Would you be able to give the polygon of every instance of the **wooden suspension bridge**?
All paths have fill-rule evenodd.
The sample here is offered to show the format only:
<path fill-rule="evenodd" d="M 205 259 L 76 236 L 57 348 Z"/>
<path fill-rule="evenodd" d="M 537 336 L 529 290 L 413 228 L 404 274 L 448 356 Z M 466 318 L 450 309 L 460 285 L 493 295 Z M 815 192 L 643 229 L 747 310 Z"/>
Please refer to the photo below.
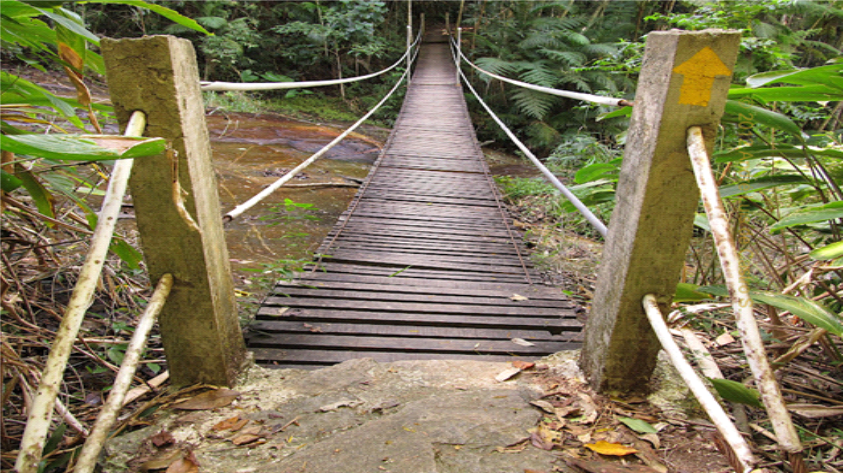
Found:
<path fill-rule="evenodd" d="M 475 136 L 461 88 L 456 82 L 456 69 L 447 44 L 433 41 L 422 46 L 419 62 L 391 136 L 363 186 L 326 239 L 311 270 L 299 278 L 279 283 L 262 305 L 247 334 L 247 344 L 258 362 L 280 367 L 314 367 L 366 356 L 383 362 L 407 359 L 479 359 L 495 361 L 536 358 L 563 350 L 579 348 L 581 323 L 576 318 L 576 306 L 557 289 L 536 283 L 542 279 L 531 266 L 518 232 L 508 223 L 512 220 L 503 206 Z"/>
<path fill-rule="evenodd" d="M 710 30 L 698 32 L 654 32 L 648 36 L 617 192 L 617 202 L 607 234 L 594 297 L 583 330 L 576 315 L 580 310 L 558 290 L 538 283 L 517 231 L 511 227 L 477 143 L 447 44 L 425 42 L 395 128 L 368 178 L 323 245 L 309 272 L 275 287 L 244 336 L 238 318 L 194 51 L 190 42 L 165 35 L 101 42 L 116 116 L 125 127 L 133 113 L 142 111 L 147 122 L 145 135 L 166 138 L 174 153 L 135 160 L 130 184 L 147 267 L 152 282 L 172 274 L 174 285 L 160 316 L 162 339 L 173 383 L 232 385 L 249 360 L 247 347 L 259 362 L 288 367 L 316 367 L 364 356 L 382 360 L 413 359 L 530 359 L 583 345 L 579 364 L 596 390 L 642 391 L 654 367 L 659 344 L 643 310 L 643 297 L 651 293 L 664 311 L 673 298 L 700 197 L 691 168 L 686 134 L 690 127 L 701 127 L 710 146 L 726 102 L 730 78 L 722 73 L 733 65 L 738 51 L 738 33 Z M 184 199 L 174 199 L 176 184 L 187 192 Z M 406 57 L 411 62 L 410 26 Z"/>

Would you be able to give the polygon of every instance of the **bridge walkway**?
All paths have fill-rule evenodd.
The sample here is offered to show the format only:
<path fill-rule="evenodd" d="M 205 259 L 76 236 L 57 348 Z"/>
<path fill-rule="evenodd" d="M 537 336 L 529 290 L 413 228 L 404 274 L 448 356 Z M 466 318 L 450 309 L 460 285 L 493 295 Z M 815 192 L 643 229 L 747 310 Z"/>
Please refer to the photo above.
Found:
<path fill-rule="evenodd" d="M 520 234 L 508 224 L 512 220 L 504 208 L 478 144 L 461 89 L 456 83 L 455 67 L 446 43 L 427 43 L 422 46 L 418 64 L 393 132 L 364 184 L 319 250 L 322 255 L 310 270 L 294 280 L 279 282 L 263 303 L 247 335 L 247 344 L 259 363 L 281 367 L 318 367 L 367 356 L 379 361 L 427 359 L 531 360 L 557 351 L 579 348 L 581 323 L 576 319 L 576 306 L 557 289 L 538 283 L 541 279 L 529 262 Z"/>

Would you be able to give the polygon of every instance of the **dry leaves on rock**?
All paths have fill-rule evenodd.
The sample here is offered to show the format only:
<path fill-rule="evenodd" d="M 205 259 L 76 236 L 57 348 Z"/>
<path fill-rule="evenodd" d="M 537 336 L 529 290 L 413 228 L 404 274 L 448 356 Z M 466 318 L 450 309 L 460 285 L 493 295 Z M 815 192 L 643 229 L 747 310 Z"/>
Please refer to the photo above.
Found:
<path fill-rule="evenodd" d="M 177 403 L 172 406 L 174 409 L 187 410 L 208 410 L 228 406 L 241 394 L 236 391 L 225 389 L 216 389 L 202 393 L 184 401 Z"/>

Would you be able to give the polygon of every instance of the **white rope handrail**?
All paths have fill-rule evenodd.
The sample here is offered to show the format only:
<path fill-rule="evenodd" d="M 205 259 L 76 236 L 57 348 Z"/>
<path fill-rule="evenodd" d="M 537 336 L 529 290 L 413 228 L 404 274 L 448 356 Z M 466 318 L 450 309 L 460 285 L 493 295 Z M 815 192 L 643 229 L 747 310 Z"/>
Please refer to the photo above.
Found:
<path fill-rule="evenodd" d="M 553 95 L 594 103 L 601 105 L 616 106 L 633 106 L 632 102 L 625 99 L 601 96 L 597 95 L 550 88 L 511 79 L 489 72 L 472 63 L 462 52 L 458 47 L 457 49 L 459 56 L 469 65 L 482 73 L 499 80 L 521 87 Z"/>
<path fill-rule="evenodd" d="M 481 98 L 474 88 L 471 85 L 462 71 L 458 71 L 464 82 L 485 109 L 501 128 L 519 148 L 539 169 L 548 180 L 565 196 L 586 219 L 602 236 L 606 238 L 608 230 L 606 225 L 596 216 L 563 184 L 559 180 L 513 133 L 497 116 Z"/>
<path fill-rule="evenodd" d="M 333 147 L 339 143 L 372 115 L 385 103 L 400 86 L 404 79 L 408 76 L 410 69 L 408 69 L 401 76 L 394 86 L 380 102 L 366 114 L 341 134 L 306 160 L 247 201 L 225 214 L 223 217 L 224 222 L 229 222 L 257 204 L 293 178 L 296 174 L 307 167 L 322 156 Z M 411 60 L 415 60 L 416 56 L 414 53 Z"/>
<path fill-rule="evenodd" d="M 337 85 L 369 79 L 383 74 L 395 68 L 404 61 L 404 60 L 420 40 L 422 34 L 418 34 L 416 39 L 399 59 L 392 65 L 380 71 L 362 76 L 340 79 L 317 81 L 289 82 L 245 83 L 223 82 L 201 82 L 201 90 L 214 91 L 250 91 L 291 89 Z"/>

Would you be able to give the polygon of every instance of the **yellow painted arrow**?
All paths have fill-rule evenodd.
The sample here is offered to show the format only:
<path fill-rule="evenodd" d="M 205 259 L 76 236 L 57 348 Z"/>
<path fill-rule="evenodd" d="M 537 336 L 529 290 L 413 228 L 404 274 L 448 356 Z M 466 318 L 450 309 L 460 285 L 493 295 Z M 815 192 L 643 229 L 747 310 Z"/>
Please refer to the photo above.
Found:
<path fill-rule="evenodd" d="M 720 59 L 710 47 L 704 47 L 691 58 L 673 69 L 673 71 L 684 76 L 679 103 L 706 107 L 710 99 L 713 85 L 716 76 L 729 76 L 732 72 Z"/>

